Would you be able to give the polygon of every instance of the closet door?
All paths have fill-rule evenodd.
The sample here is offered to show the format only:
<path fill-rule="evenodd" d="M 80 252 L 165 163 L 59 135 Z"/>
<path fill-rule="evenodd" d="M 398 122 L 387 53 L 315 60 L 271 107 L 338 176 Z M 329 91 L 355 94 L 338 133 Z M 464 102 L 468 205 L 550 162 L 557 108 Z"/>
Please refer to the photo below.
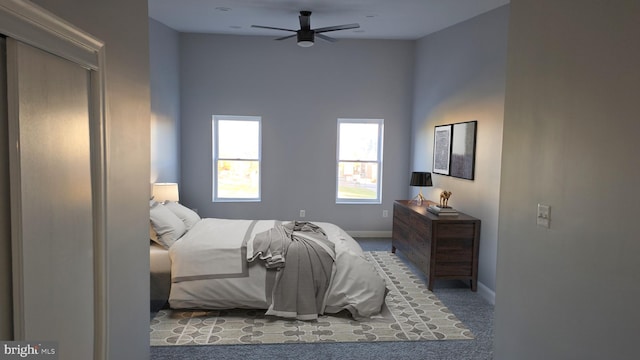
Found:
<path fill-rule="evenodd" d="M 0 320 L 0 339 L 13 339 L 13 323 L 9 320 L 13 318 L 12 281 L 11 240 L 10 211 L 9 207 L 10 201 L 9 181 L 8 130 L 6 88 L 6 39 L 0 35 Z"/>
<path fill-rule="evenodd" d="M 90 123 L 91 72 L 73 62 L 9 38 L 7 42 L 7 50 L 11 202 L 15 333 L 17 339 L 40 341 L 57 341 L 60 347 L 58 353 L 60 359 L 90 359 L 94 357 L 94 233 L 92 197 Z"/>

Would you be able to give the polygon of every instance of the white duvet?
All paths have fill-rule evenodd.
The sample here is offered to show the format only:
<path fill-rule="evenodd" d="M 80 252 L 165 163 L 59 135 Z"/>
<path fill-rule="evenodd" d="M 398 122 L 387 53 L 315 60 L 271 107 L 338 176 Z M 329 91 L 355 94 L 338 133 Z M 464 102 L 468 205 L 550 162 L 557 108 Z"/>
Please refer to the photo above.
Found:
<path fill-rule="evenodd" d="M 256 234 L 273 227 L 276 221 L 270 220 L 261 220 L 257 221 L 205 218 L 200 221 L 188 232 L 171 246 L 169 252 L 172 263 L 172 282 L 169 303 L 172 308 L 226 309 L 241 308 L 268 309 L 271 294 L 266 294 L 266 290 L 275 277 L 275 270 L 267 270 L 261 261 L 247 262 L 252 253 L 242 247 Z M 325 313 L 336 313 L 345 309 L 350 311 L 355 318 L 367 317 L 378 313 L 381 309 L 386 293 L 384 280 L 379 276 L 373 265 L 366 260 L 362 250 L 355 240 L 339 227 L 330 223 L 313 222 L 323 229 L 329 240 L 335 244 L 336 257 L 331 281 L 325 302 Z"/>

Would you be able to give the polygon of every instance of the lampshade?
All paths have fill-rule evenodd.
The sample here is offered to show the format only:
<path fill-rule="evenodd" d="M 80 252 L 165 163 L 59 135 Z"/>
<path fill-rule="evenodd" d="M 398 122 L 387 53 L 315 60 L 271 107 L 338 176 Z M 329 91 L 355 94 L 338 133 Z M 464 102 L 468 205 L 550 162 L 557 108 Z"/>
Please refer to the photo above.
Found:
<path fill-rule="evenodd" d="M 171 201 L 175 201 L 175 202 L 179 201 L 179 197 L 178 184 L 176 183 L 153 183 L 153 195 L 155 200 L 159 202 Z"/>
<path fill-rule="evenodd" d="M 427 172 L 412 172 L 410 184 L 410 186 L 418 186 L 422 187 L 427 186 L 432 186 L 432 184 L 431 173 Z"/>

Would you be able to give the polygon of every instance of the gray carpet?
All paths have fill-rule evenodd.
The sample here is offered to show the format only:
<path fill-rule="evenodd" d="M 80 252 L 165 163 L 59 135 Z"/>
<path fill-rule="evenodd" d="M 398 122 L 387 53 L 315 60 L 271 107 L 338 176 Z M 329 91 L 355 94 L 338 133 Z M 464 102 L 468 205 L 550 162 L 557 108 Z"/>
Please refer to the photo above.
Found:
<path fill-rule="evenodd" d="M 474 340 L 411 342 L 394 342 L 283 344 L 249 345 L 183 346 L 178 347 L 168 346 L 151 346 L 151 359 L 241 359 L 245 360 L 292 359 L 412 359 L 475 360 L 492 359 L 493 339 L 493 306 L 489 304 L 476 293 L 471 292 L 466 285 L 460 282 L 436 282 L 433 292 L 472 332 L 476 336 Z M 390 239 L 357 239 L 366 251 L 390 250 Z M 408 264 L 418 276 L 424 278 L 420 272 Z M 400 252 L 399 257 L 406 261 Z"/>

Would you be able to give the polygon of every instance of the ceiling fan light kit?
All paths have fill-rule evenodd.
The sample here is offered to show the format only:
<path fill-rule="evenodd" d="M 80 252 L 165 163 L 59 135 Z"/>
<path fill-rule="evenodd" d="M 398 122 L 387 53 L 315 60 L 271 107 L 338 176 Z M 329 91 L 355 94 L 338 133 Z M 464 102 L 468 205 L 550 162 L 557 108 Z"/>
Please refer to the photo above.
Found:
<path fill-rule="evenodd" d="M 311 30 L 307 32 L 298 31 L 297 34 L 297 44 L 302 47 L 309 47 L 314 45 L 314 34 L 313 30 Z"/>
<path fill-rule="evenodd" d="M 258 28 L 294 32 L 297 34 L 295 35 L 285 36 L 274 40 L 283 40 L 297 36 L 297 44 L 302 47 L 310 47 L 314 45 L 315 38 L 316 36 L 321 39 L 330 42 L 336 42 L 337 40 L 331 37 L 321 34 L 322 33 L 326 32 L 360 28 L 359 24 L 349 24 L 325 27 L 315 29 L 311 29 L 310 22 L 311 11 L 300 11 L 299 20 L 301 29 L 297 30 L 267 26 L 253 25 L 251 27 Z"/>

